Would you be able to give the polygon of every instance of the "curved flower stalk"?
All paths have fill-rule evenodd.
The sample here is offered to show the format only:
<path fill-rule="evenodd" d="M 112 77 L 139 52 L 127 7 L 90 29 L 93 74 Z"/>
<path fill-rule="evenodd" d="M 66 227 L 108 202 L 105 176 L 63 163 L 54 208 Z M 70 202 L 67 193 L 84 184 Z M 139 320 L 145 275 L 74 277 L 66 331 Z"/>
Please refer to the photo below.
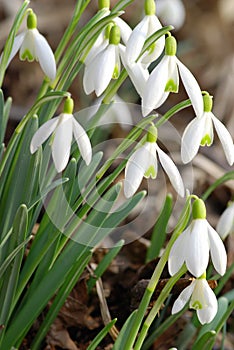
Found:
<path fill-rule="evenodd" d="M 232 165 L 234 161 L 234 150 L 233 141 L 231 136 L 226 128 L 223 124 L 212 112 L 212 97 L 206 92 L 203 98 L 204 103 L 203 112 L 199 118 L 198 114 L 187 126 L 183 134 L 181 142 L 181 157 L 183 162 L 186 163 L 190 162 L 196 155 L 198 151 L 200 146 L 210 146 L 213 142 L 213 126 L 214 126 L 221 143 L 227 160 L 230 165 Z"/>
<path fill-rule="evenodd" d="M 211 257 L 214 267 L 219 274 L 224 275 L 227 263 L 227 257 L 224 245 L 218 234 L 206 220 L 206 208 L 204 202 L 200 199 L 196 199 L 193 203 L 192 210 L 193 219 L 190 225 L 180 235 L 174 243 L 170 251 L 168 262 L 169 273 L 172 275 L 176 274 L 184 263 L 185 263 L 188 270 L 196 277 L 200 277 L 206 270 L 209 260 L 209 252 L 211 253 Z"/>
<path fill-rule="evenodd" d="M 161 20 L 164 25 L 172 25 L 175 29 L 176 30 L 180 29 L 183 25 L 184 23 L 186 14 L 184 5 L 182 1 L 180 0 L 157 0 L 157 12 L 158 16 Z"/>
<path fill-rule="evenodd" d="M 83 81 L 83 85 L 85 93 L 89 94 L 95 91 L 96 95 L 99 96 L 104 92 L 110 82 L 112 78 L 117 79 L 119 75 L 120 71 L 120 59 L 119 55 L 120 35 L 120 31 L 118 26 L 114 25 L 110 31 L 109 41 L 109 45 L 96 55 L 90 63 L 85 67 Z"/>
<path fill-rule="evenodd" d="M 28 14 L 27 21 L 27 29 L 23 32 L 15 37 L 13 44 L 12 49 L 7 65 L 8 66 L 11 61 L 19 50 L 19 56 L 21 60 L 27 60 L 30 62 L 35 61 L 33 60 L 39 61 L 41 67 L 46 76 L 52 81 L 56 78 L 56 64 L 55 60 L 54 55 L 46 39 L 39 32 L 37 28 L 37 18 L 34 12 L 30 9 Z"/>
<path fill-rule="evenodd" d="M 160 62 L 151 73 L 145 87 L 142 99 L 142 112 L 144 117 L 153 110 L 161 106 L 167 98 L 170 92 L 177 93 L 179 89 L 179 73 L 186 91 L 192 103 L 194 109 L 197 116 L 201 116 L 203 112 L 203 101 L 200 88 L 195 78 L 189 70 L 176 56 L 177 45 L 176 40 L 173 36 L 169 36 L 166 38 L 165 49 L 165 55 Z"/>
<path fill-rule="evenodd" d="M 233 234 L 234 232 L 234 202 L 230 202 L 229 204 L 222 214 L 218 222 L 216 229 L 218 233 L 223 240 L 230 234 Z"/>
<path fill-rule="evenodd" d="M 184 195 L 184 187 L 182 179 L 177 168 L 169 156 L 160 149 L 156 142 L 157 140 L 157 130 L 153 125 L 149 129 L 147 136 L 147 141 L 139 148 L 132 154 L 127 163 L 125 170 L 124 193 L 127 198 L 131 197 L 137 190 L 143 178 L 142 177 L 155 179 L 157 175 L 158 162 L 157 155 L 162 166 L 164 170 L 167 174 L 173 186 L 179 195 L 183 197 Z"/>
<path fill-rule="evenodd" d="M 162 26 L 160 22 L 155 14 L 155 4 L 154 0 L 145 0 L 145 16 L 141 21 L 133 30 L 130 36 L 126 46 L 126 59 L 129 65 L 135 62 L 138 58 L 141 52 L 145 42 L 147 38 L 151 36 L 153 33 L 162 28 Z M 148 65 L 159 57 L 163 51 L 165 44 L 165 37 L 163 36 L 157 40 L 151 47 L 151 48 L 140 57 L 139 62 L 145 65 Z"/>
<path fill-rule="evenodd" d="M 64 109 L 63 113 L 56 117 L 48 121 L 41 126 L 34 135 L 31 141 L 30 148 L 31 153 L 36 152 L 39 147 L 47 140 L 50 135 L 52 135 L 51 147 L 52 149 L 52 156 L 57 172 L 60 172 L 65 169 L 69 159 L 72 139 L 73 133 L 75 138 L 82 157 L 87 165 L 91 162 L 92 154 L 92 150 L 90 141 L 85 131 L 81 126 L 75 119 L 73 115 L 73 108 L 74 104 L 72 99 L 68 97 L 65 102 Z"/>
<path fill-rule="evenodd" d="M 172 315 L 182 310 L 186 303 L 190 300 L 189 307 L 196 310 L 198 318 L 201 324 L 210 323 L 214 318 L 216 314 L 218 309 L 218 305 L 216 297 L 213 291 L 209 286 L 208 282 L 204 276 L 200 277 L 202 278 L 194 279 L 191 284 L 182 291 L 179 296 L 174 303 L 172 309 Z"/>

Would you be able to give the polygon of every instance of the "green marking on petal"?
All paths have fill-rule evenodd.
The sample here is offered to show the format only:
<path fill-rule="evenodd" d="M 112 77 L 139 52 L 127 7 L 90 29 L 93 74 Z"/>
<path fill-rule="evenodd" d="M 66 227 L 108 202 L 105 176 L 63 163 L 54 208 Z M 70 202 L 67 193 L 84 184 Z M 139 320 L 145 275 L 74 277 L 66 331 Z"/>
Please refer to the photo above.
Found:
<path fill-rule="evenodd" d="M 117 64 L 116 63 L 112 76 L 113 79 L 118 79 L 119 75 L 119 68 Z"/>
<path fill-rule="evenodd" d="M 20 59 L 24 61 L 25 60 L 29 60 L 27 61 L 31 62 L 35 60 L 35 58 L 31 52 L 27 49 L 22 53 L 21 52 Z"/>
<path fill-rule="evenodd" d="M 212 142 L 211 138 L 209 134 L 206 134 L 202 139 L 200 145 L 203 146 L 207 146 L 209 147 L 212 143 Z"/>
<path fill-rule="evenodd" d="M 194 301 L 192 305 L 190 307 L 196 310 L 202 309 L 202 304 L 197 300 L 195 301 Z"/>
<path fill-rule="evenodd" d="M 146 178 L 152 177 L 150 178 L 155 179 L 157 174 L 154 166 L 152 164 L 147 170 L 144 175 Z"/>
<path fill-rule="evenodd" d="M 169 79 L 167 83 L 166 84 L 165 88 L 165 92 L 169 92 L 178 93 L 178 86 L 174 81 L 173 79 Z"/>

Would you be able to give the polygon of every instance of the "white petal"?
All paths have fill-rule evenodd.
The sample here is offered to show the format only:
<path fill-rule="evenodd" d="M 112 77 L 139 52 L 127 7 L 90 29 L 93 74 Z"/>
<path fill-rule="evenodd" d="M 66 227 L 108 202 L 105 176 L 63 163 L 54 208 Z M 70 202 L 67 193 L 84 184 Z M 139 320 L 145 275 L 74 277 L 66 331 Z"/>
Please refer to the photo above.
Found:
<path fill-rule="evenodd" d="M 160 62 L 154 69 L 151 73 L 145 87 L 142 98 L 142 110 L 143 116 L 145 116 L 149 113 L 155 108 L 155 109 L 159 107 L 162 102 L 162 98 L 165 92 L 165 89 L 166 83 L 168 79 L 168 68 L 169 56 L 164 56 L 162 60 Z"/>
<path fill-rule="evenodd" d="M 110 108 L 105 115 L 110 118 L 109 119 L 109 123 L 114 116 L 114 122 L 118 122 L 121 126 L 122 128 L 127 130 L 128 129 L 133 125 L 132 115 L 127 103 L 116 94 L 114 97 L 114 101 L 113 106 L 112 104 Z"/>
<path fill-rule="evenodd" d="M 171 183 L 179 195 L 183 197 L 184 195 L 184 187 L 182 179 L 178 170 L 176 166 L 169 156 L 165 153 L 157 146 L 157 150 L 160 162 L 162 166 L 169 178 L 171 182 Z"/>
<path fill-rule="evenodd" d="M 42 69 L 46 76 L 48 76 L 51 81 L 55 80 L 56 74 L 56 64 L 53 52 L 50 47 L 46 39 L 39 32 L 35 34 L 35 47 L 36 55 L 40 64 Z"/>
<path fill-rule="evenodd" d="M 181 292 L 179 296 L 174 303 L 172 309 L 172 314 L 174 314 L 182 310 L 185 305 L 189 300 L 193 292 L 195 285 L 195 281 L 192 282 L 192 283 Z"/>
<path fill-rule="evenodd" d="M 185 65 L 177 59 L 177 63 L 180 73 L 181 78 L 186 91 L 191 101 L 193 107 L 195 111 L 197 117 L 201 117 L 203 113 L 204 109 L 203 97 L 202 96 L 200 88 L 198 84 L 198 83 L 193 75 Z"/>
<path fill-rule="evenodd" d="M 191 226 L 190 237 L 188 241 L 186 261 L 186 265 L 189 271 L 196 277 L 200 277 L 206 270 L 208 264 L 209 258 L 209 243 L 207 229 L 207 221 L 204 219 L 194 219 L 190 225 Z"/>
<path fill-rule="evenodd" d="M 185 231 L 184 230 L 176 240 L 171 248 L 168 260 L 168 269 L 171 276 L 172 276 L 177 273 L 182 266 L 185 261 L 187 248 L 188 241 L 189 237 L 190 229 L 189 226 Z"/>
<path fill-rule="evenodd" d="M 140 59 L 140 61 L 144 64 L 149 64 L 157 59 L 162 53 L 164 49 L 165 45 L 165 36 L 161 36 L 155 43 L 155 46 L 153 50 L 149 52 L 145 52 Z M 162 26 L 159 20 L 156 15 L 152 15 L 150 16 L 149 17 L 149 22 L 148 29 L 147 38 L 151 36 L 153 33 L 162 28 Z"/>
<path fill-rule="evenodd" d="M 80 151 L 80 153 L 86 164 L 87 165 L 91 162 L 92 154 L 92 149 L 90 141 L 85 131 L 77 121 L 73 118 L 73 129 L 74 135 Z"/>
<path fill-rule="evenodd" d="M 211 116 L 217 133 L 224 150 L 225 155 L 227 160 L 230 165 L 232 165 L 234 161 L 234 157 L 233 142 L 232 138 L 230 134 L 226 128 L 221 121 L 219 121 L 211 112 Z"/>
<path fill-rule="evenodd" d="M 142 64 L 138 62 L 134 62 L 130 64 L 127 64 L 126 57 L 126 50 L 124 46 L 123 45 L 119 45 L 120 53 L 123 64 L 126 69 L 131 80 L 137 92 L 141 97 L 143 93 L 145 88 L 146 83 L 149 77 L 149 73 L 148 70 L 143 68 Z"/>
<path fill-rule="evenodd" d="M 109 43 L 109 40 L 105 38 L 104 31 L 101 33 L 100 34 L 90 50 L 85 60 L 85 65 L 89 65 L 95 56 L 100 52 L 106 48 Z"/>
<path fill-rule="evenodd" d="M 225 248 L 223 243 L 217 232 L 214 230 L 210 224 L 208 224 L 208 235 L 210 243 L 210 249 L 212 261 L 215 269 L 220 275 L 224 275 L 226 270 L 227 262 L 227 256 Z"/>
<path fill-rule="evenodd" d="M 234 203 L 233 203 L 225 209 L 220 218 L 217 225 L 216 230 L 220 236 L 223 240 L 227 237 L 227 235 L 233 232 L 234 230 Z"/>
<path fill-rule="evenodd" d="M 124 44 L 126 45 L 132 32 L 132 30 L 128 24 L 122 19 L 118 17 L 117 16 L 114 20 L 115 23 L 119 26 L 121 35 L 121 38 Z"/>
<path fill-rule="evenodd" d="M 26 31 L 23 32 L 15 37 L 12 48 L 7 64 L 6 68 L 9 64 L 20 48 L 23 42 L 25 35 Z M 1 54 L 0 60 L 0 64 L 2 60 L 2 55 L 4 54 Z"/>
<path fill-rule="evenodd" d="M 149 147 L 148 143 L 145 143 L 144 145 L 135 151 L 129 159 L 126 166 L 125 171 L 124 192 L 125 196 L 128 198 L 132 196 L 136 191 L 140 185 L 146 170 L 148 169 L 149 165 L 149 160 L 150 156 Z"/>
<path fill-rule="evenodd" d="M 93 65 L 93 60 L 87 65 L 85 65 L 83 79 L 83 87 L 86 94 L 88 95 L 93 92 L 95 88 L 94 87 L 94 78 L 96 71 L 96 67 L 94 63 Z"/>
<path fill-rule="evenodd" d="M 185 20 L 185 10 L 183 2 L 180 0 L 158 0 L 157 3 L 157 14 L 165 25 L 172 25 L 177 30 L 182 26 Z"/>
<path fill-rule="evenodd" d="M 151 16 L 145 16 L 141 22 L 135 27 L 130 36 L 127 43 L 126 48 L 126 59 L 128 63 L 131 63 L 135 62 L 140 54 L 147 36 L 149 23 L 149 17 Z"/>
<path fill-rule="evenodd" d="M 33 154 L 44 142 L 53 132 L 55 129 L 58 123 L 59 119 L 59 117 L 57 117 L 50 120 L 45 123 L 37 130 L 32 139 L 30 145 L 30 152 Z"/>
<path fill-rule="evenodd" d="M 181 158 L 183 163 L 187 163 L 191 161 L 196 155 L 200 146 L 200 142 L 201 142 L 205 125 L 206 118 L 203 117 L 199 118 L 195 117 L 186 127 L 182 137 L 181 144 Z"/>
<path fill-rule="evenodd" d="M 104 50 L 98 54 L 90 64 L 91 64 L 95 67 L 96 71 L 94 78 L 94 84 L 96 95 L 99 96 L 102 94 L 107 87 L 110 82 L 111 81 L 115 66 L 116 62 L 116 45 L 111 44 Z"/>
<path fill-rule="evenodd" d="M 217 298 L 212 290 L 209 286 L 208 282 L 204 279 L 203 281 L 202 279 L 203 285 L 203 289 L 204 297 L 206 301 L 206 307 L 205 307 L 201 309 L 197 310 L 197 315 L 199 320 L 201 324 L 210 323 L 214 318 L 217 312 L 218 308 Z"/>
<path fill-rule="evenodd" d="M 57 128 L 56 128 L 54 137 L 52 145 L 52 156 L 54 161 L 55 167 L 58 172 L 61 172 L 66 166 L 68 162 L 70 154 L 70 151 L 72 139 L 72 131 L 73 123 L 72 125 L 73 118 L 72 120 L 72 115 L 68 114 L 61 114 L 59 122 Z"/>
<path fill-rule="evenodd" d="M 19 55 L 20 59 L 23 60 L 25 59 L 24 55 L 26 51 L 29 51 L 31 55 L 29 58 L 27 54 L 27 59 L 30 61 L 37 59 L 36 53 L 35 50 L 35 36 L 38 32 L 38 30 L 36 29 L 30 29 L 25 31 L 24 39 L 22 43 L 20 48 Z"/>

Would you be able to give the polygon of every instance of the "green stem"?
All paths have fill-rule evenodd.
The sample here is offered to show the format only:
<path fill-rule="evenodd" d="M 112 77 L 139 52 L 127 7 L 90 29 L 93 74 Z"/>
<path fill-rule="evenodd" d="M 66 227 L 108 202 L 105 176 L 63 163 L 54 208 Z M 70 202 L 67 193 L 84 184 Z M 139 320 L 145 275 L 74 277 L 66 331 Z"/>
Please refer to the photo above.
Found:
<path fill-rule="evenodd" d="M 224 175 L 218 179 L 206 190 L 202 196 L 202 199 L 205 200 L 206 200 L 215 189 L 222 184 L 230 180 L 233 180 L 234 178 L 234 171 L 229 171 L 231 172 L 228 172 Z"/>
<path fill-rule="evenodd" d="M 180 278 L 182 275 L 186 273 L 187 269 L 185 265 L 183 265 L 179 271 L 172 277 L 169 280 L 163 289 L 154 305 L 146 319 L 143 325 L 142 329 L 135 345 L 134 350 L 140 350 L 143 343 L 147 335 L 149 328 L 154 320 L 156 316 L 163 304 L 165 300 L 169 295 L 171 290 L 175 284 Z"/>

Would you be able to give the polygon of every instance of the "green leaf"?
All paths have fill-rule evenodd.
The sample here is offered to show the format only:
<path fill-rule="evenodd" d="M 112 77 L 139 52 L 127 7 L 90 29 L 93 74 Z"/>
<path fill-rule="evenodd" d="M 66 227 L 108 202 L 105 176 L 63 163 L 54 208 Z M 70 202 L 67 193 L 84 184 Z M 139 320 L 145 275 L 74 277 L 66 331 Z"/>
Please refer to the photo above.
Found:
<path fill-rule="evenodd" d="M 100 343 L 108 333 L 114 325 L 116 323 L 117 319 L 114 319 L 103 328 L 93 340 L 91 344 L 88 346 L 87 350 L 96 350 L 98 345 L 100 344 Z"/>
<path fill-rule="evenodd" d="M 210 330 L 203 334 L 196 343 L 192 346 L 192 350 L 199 350 L 203 349 L 210 350 L 212 349 L 215 341 L 216 336 L 216 332 L 214 330 Z"/>
<path fill-rule="evenodd" d="M 124 324 L 113 347 L 113 350 L 121 350 L 125 349 L 126 342 L 131 335 L 131 330 L 134 323 L 135 318 L 137 310 L 134 310 L 128 318 Z"/>
<path fill-rule="evenodd" d="M 163 207 L 154 227 L 151 238 L 151 243 L 147 251 L 146 258 L 146 262 L 147 262 L 155 258 L 159 255 L 160 251 L 164 244 L 166 239 L 166 231 L 169 219 L 171 215 L 172 211 L 173 199 L 171 194 L 167 194 Z"/>
<path fill-rule="evenodd" d="M 96 269 L 93 272 L 93 274 L 87 282 L 88 290 L 88 292 L 90 292 L 94 286 L 96 282 L 102 275 L 115 257 L 119 252 L 122 247 L 124 243 L 124 240 L 120 240 L 113 248 L 111 248 L 98 265 Z"/>

